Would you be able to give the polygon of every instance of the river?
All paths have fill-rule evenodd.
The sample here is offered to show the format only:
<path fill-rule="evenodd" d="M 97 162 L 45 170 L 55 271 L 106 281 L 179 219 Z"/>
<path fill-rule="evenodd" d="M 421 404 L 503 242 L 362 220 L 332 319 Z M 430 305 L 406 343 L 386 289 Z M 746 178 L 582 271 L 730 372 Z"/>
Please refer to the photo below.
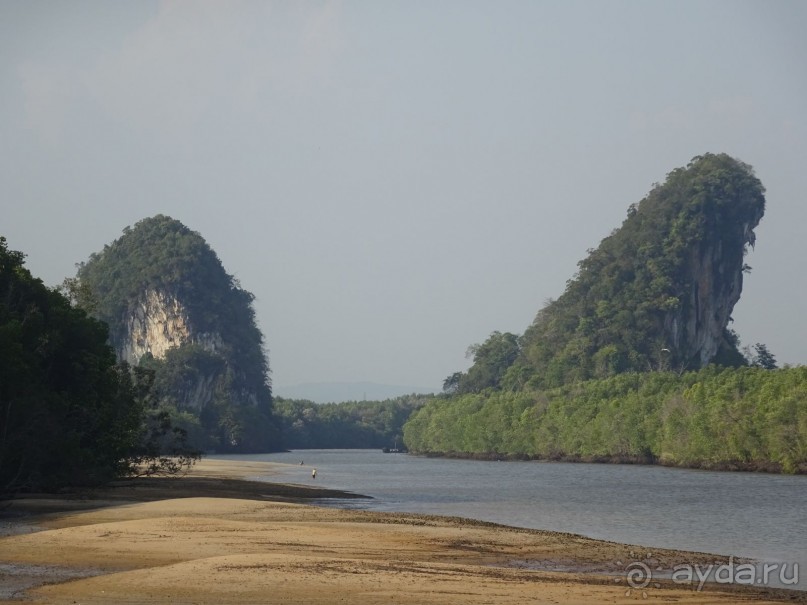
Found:
<path fill-rule="evenodd" d="M 291 452 L 259 455 L 214 456 L 218 458 L 266 461 L 291 464 L 279 475 L 255 478 L 344 490 L 371 496 L 372 500 L 330 501 L 322 504 L 341 507 L 458 516 L 523 527 L 568 532 L 622 543 L 724 554 L 787 565 L 786 578 L 793 578 L 796 563 L 800 569 L 798 588 L 807 591 L 807 477 L 756 473 L 713 472 L 638 465 L 463 460 L 419 457 L 402 454 L 385 454 L 376 450 L 300 450 Z M 311 468 L 317 468 L 316 481 L 311 478 Z"/>

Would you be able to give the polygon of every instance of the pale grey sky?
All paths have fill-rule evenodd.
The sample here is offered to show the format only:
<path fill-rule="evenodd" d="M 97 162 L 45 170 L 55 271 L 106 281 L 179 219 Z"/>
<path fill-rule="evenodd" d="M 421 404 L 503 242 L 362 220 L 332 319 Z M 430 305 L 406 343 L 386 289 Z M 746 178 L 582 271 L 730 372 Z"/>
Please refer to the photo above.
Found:
<path fill-rule="evenodd" d="M 439 388 L 445 375 L 468 366 L 464 350 L 494 330 L 522 332 L 548 297 L 558 297 L 583 255 L 623 221 L 627 208 L 672 170 L 702 152 L 726 152 L 754 166 L 767 191 L 767 206 L 734 324 L 744 343 L 765 342 L 781 362 L 807 363 L 806 283 L 805 276 L 807 208 L 807 2 L 543 2 L 537 1 L 151 2 L 0 0 L 0 233 L 28 256 L 28 267 L 51 286 L 74 273 L 74 266 L 141 218 L 164 212 L 201 233 L 245 287 L 256 295 L 256 313 L 267 340 L 276 391 L 301 382 L 368 381 Z"/>

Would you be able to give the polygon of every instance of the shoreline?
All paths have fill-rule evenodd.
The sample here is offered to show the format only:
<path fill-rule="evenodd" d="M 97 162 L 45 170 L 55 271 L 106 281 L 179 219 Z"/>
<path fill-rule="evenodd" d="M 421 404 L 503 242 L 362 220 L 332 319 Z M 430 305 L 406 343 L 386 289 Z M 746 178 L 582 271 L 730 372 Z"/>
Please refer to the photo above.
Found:
<path fill-rule="evenodd" d="M 558 455 L 549 457 L 524 454 L 500 454 L 493 452 L 419 452 L 410 450 L 406 454 L 431 458 L 438 458 L 487 461 L 527 461 L 596 464 L 641 465 L 692 470 L 697 470 L 721 472 L 742 472 L 787 475 L 807 475 L 807 465 L 801 464 L 791 473 L 785 473 L 782 469 L 782 465 L 773 461 L 755 462 L 732 461 L 711 463 L 706 461 L 690 464 L 686 464 L 668 461 L 651 456 L 630 456 L 598 455 L 586 456 L 571 454 Z"/>
<path fill-rule="evenodd" d="M 250 481 L 249 476 L 279 474 L 277 463 L 203 461 L 185 477 L 128 481 L 88 493 L 51 497 L 17 499 L 1 513 L 2 526 L 18 524 L 19 532 L 0 531 L 0 603 L 16 603 L 21 596 L 33 603 L 199 602 L 228 604 L 270 602 L 273 595 L 291 603 L 331 603 L 342 599 L 363 605 L 387 600 L 398 603 L 523 603 L 543 599 L 585 605 L 603 602 L 630 603 L 645 594 L 660 602 L 690 604 L 807 602 L 807 593 L 783 589 L 709 585 L 701 592 L 660 577 L 641 590 L 627 586 L 625 571 L 630 562 L 643 561 L 655 568 L 671 569 L 676 563 L 703 564 L 728 561 L 710 554 L 638 547 L 591 539 L 572 534 L 518 528 L 457 517 L 364 511 L 317 506 L 298 502 L 331 497 L 356 499 L 360 495 L 303 486 Z"/>

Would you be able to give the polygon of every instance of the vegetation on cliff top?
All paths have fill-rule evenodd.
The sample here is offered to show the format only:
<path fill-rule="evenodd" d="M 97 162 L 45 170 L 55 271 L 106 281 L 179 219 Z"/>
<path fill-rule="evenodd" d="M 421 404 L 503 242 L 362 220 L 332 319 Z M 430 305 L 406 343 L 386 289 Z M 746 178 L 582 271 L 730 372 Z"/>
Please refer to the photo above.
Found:
<path fill-rule="evenodd" d="M 184 320 L 192 330 L 191 341 L 169 350 L 164 359 L 156 359 L 148 355 L 139 361 L 141 366 L 155 372 L 154 386 L 162 405 L 189 433 L 194 444 L 201 448 L 222 451 L 270 451 L 279 447 L 279 436 L 272 415 L 271 387 L 268 362 L 252 306 L 253 296 L 225 271 L 218 257 L 201 236 L 178 221 L 162 214 L 139 221 L 133 228 L 126 227 L 122 236 L 80 265 L 77 278 L 67 284 L 75 300 L 109 325 L 112 344 L 120 351 L 127 341 L 131 316 L 148 292 L 156 291 L 180 302 L 188 316 Z M 216 335 L 215 351 L 193 340 L 193 335 Z"/>

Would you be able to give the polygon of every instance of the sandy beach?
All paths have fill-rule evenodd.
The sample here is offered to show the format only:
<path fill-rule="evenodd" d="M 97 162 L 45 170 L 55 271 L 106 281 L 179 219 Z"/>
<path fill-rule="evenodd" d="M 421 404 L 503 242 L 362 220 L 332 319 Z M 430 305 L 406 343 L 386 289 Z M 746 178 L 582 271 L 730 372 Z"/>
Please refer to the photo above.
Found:
<path fill-rule="evenodd" d="M 140 480 L 63 498 L 31 498 L 15 500 L 2 511 L 0 529 L 0 603 L 191 603 L 206 604 L 265 603 L 352 603 L 520 604 L 531 603 L 587 604 L 652 602 L 690 604 L 807 602 L 807 593 L 707 585 L 702 591 L 656 579 L 643 589 L 629 587 L 624 571 L 629 562 L 645 560 L 651 568 L 670 569 L 678 563 L 715 563 L 715 555 L 657 550 L 593 540 L 570 534 L 517 529 L 456 518 L 332 509 L 299 502 L 331 496 L 350 496 L 302 486 L 252 482 L 249 477 L 272 474 L 278 466 L 268 463 L 232 463 L 204 460 L 183 478 Z"/>

